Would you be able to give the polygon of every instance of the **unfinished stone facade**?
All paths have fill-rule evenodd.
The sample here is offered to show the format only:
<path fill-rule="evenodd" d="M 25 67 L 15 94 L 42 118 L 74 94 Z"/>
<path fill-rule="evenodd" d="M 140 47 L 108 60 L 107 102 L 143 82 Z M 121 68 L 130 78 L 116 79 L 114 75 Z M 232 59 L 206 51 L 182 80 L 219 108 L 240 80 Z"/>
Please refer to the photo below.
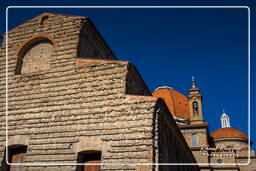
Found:
<path fill-rule="evenodd" d="M 151 94 L 134 66 L 126 61 L 118 61 L 112 52 L 88 18 L 82 17 L 44 13 L 9 31 L 8 36 L 8 44 L 5 44 L 6 34 L 2 43 L 0 67 L 1 71 L 1 107 L 0 120 L 1 118 L 0 150 L 1 166 L 2 170 L 8 170 L 17 169 L 42 171 L 51 170 L 84 170 L 83 166 L 68 165 L 71 164 L 91 162 L 85 157 L 94 157 L 102 163 L 114 163 L 118 165 L 101 165 L 99 170 L 167 170 L 188 171 L 199 170 L 196 161 L 164 102 L 160 99 L 151 96 Z M 166 163 L 196 163 L 192 166 L 159 166 L 121 165 L 120 163 L 130 164 L 135 163 Z M 5 163 L 5 153 L 9 158 L 9 162 L 34 163 L 34 165 L 26 166 L 10 166 Z M 7 118 L 8 142 L 6 147 L 5 140 L 5 122 Z M 5 76 L 6 66 L 8 66 L 8 77 L 6 82 Z M 43 166 L 36 163 L 51 164 L 53 166 Z M 61 162 L 67 165 L 58 166 Z M 90 156 L 91 152 L 95 156 Z"/>

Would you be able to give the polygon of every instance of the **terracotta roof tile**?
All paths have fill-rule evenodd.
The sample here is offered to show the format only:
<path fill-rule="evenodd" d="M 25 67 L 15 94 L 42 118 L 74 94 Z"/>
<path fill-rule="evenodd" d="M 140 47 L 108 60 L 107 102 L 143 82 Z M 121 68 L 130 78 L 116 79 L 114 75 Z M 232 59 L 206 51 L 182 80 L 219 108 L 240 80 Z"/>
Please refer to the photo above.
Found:
<path fill-rule="evenodd" d="M 153 96 L 159 98 L 163 98 L 166 104 L 170 111 L 174 116 L 186 119 L 189 119 L 190 117 L 189 111 L 188 98 L 179 92 L 170 88 L 159 88 L 152 93 Z"/>
<path fill-rule="evenodd" d="M 229 138 L 239 138 L 246 139 L 248 138 L 246 134 L 239 130 L 235 128 L 225 127 L 227 128 L 220 128 L 211 134 L 212 137 L 216 140 L 216 139 Z"/>

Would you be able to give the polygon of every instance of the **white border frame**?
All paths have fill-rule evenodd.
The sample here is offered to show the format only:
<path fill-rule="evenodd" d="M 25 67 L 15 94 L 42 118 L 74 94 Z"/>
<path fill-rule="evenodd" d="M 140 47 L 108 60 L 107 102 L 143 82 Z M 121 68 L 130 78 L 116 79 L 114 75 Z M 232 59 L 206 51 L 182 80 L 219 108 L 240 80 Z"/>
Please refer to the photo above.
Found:
<path fill-rule="evenodd" d="M 12 8 L 64 8 L 119 8 L 246 8 L 248 11 L 248 148 L 248 162 L 246 163 L 241 163 L 237 164 L 231 163 L 225 163 L 221 165 L 224 166 L 249 165 L 251 157 L 250 156 L 250 151 L 251 147 L 250 142 L 250 123 L 251 113 L 250 104 L 251 98 L 250 96 L 251 92 L 250 88 L 251 80 L 250 81 L 251 73 L 250 75 L 251 70 L 251 66 L 250 59 L 251 61 L 250 48 L 251 48 L 250 39 L 251 34 L 250 31 L 250 8 L 247 6 L 8 6 L 6 9 L 6 145 L 6 163 L 10 165 L 29 166 L 66 166 L 89 165 L 134 165 L 146 165 L 150 166 L 155 165 L 155 166 L 164 165 L 187 165 L 210 166 L 219 166 L 219 164 L 217 163 L 98 163 L 94 164 L 74 163 L 36 163 L 38 162 L 32 163 L 9 163 L 8 160 L 8 10 Z"/>

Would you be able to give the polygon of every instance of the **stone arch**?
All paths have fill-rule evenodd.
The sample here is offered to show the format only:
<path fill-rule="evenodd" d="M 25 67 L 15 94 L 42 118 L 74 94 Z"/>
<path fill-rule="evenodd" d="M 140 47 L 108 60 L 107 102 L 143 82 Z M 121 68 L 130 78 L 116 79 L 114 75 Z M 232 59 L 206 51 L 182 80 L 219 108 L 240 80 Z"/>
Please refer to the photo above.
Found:
<path fill-rule="evenodd" d="M 94 151 L 102 151 L 100 152 L 105 153 L 108 148 L 108 146 L 106 142 L 102 141 L 100 137 L 85 137 L 83 138 L 78 142 L 72 145 L 71 149 L 76 153 L 83 152 L 89 151 L 87 152 Z"/>
<path fill-rule="evenodd" d="M 15 69 L 15 74 L 28 73 L 45 70 L 49 70 L 50 68 L 50 57 L 52 56 L 53 50 L 56 45 L 56 43 L 50 36 L 42 34 L 40 34 L 32 37 L 24 42 L 20 47 L 17 52 L 17 61 Z"/>

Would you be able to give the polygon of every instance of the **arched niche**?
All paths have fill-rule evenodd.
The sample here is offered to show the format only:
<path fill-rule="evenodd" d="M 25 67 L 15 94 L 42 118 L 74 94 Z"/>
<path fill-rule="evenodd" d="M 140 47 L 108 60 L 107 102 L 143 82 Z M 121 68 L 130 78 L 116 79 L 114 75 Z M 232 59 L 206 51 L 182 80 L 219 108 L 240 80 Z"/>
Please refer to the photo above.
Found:
<path fill-rule="evenodd" d="M 54 43 L 49 37 L 45 36 L 40 36 L 31 39 L 25 42 L 25 44 L 19 49 L 18 54 L 18 58 L 15 70 L 15 74 L 23 74 L 36 72 L 41 71 L 49 70 L 50 68 L 50 61 L 53 51 L 54 47 Z"/>

